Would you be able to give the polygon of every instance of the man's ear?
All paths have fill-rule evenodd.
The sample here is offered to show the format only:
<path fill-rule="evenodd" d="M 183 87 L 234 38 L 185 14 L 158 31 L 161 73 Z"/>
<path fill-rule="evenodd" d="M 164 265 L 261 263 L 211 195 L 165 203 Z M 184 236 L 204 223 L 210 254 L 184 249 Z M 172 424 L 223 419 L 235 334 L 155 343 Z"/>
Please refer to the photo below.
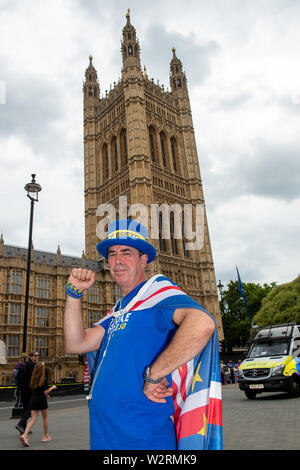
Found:
<path fill-rule="evenodd" d="M 148 259 L 148 255 L 144 254 L 142 254 L 141 257 L 141 259 L 144 265 L 146 266 L 147 264 Z"/>

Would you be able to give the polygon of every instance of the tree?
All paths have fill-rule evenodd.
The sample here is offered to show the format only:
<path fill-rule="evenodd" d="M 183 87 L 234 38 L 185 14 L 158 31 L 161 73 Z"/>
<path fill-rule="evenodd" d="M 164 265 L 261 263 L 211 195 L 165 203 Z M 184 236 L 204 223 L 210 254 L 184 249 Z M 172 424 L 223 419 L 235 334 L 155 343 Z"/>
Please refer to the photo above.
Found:
<path fill-rule="evenodd" d="M 230 352 L 233 346 L 244 346 L 248 341 L 250 336 L 251 328 L 250 322 L 245 304 L 238 290 L 238 281 L 230 281 L 226 289 L 222 294 L 221 305 L 222 318 L 226 348 Z M 275 283 L 261 285 L 252 283 L 243 283 L 243 290 L 246 298 L 250 316 L 252 320 L 261 307 L 263 298 L 270 293 L 276 285 Z"/>
<path fill-rule="evenodd" d="M 279 324 L 289 322 L 293 322 L 300 323 L 300 276 L 289 283 L 283 284 L 278 286 L 273 290 L 263 299 L 261 308 L 255 316 L 254 321 L 260 326 L 264 326 L 274 324 Z"/>

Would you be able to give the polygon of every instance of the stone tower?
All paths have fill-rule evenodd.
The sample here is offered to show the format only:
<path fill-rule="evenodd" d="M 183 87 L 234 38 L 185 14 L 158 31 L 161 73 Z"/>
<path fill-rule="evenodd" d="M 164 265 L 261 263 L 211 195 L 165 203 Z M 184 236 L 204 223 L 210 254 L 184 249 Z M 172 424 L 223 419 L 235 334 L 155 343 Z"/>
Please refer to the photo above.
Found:
<path fill-rule="evenodd" d="M 186 76 L 173 47 L 170 65 L 170 92 L 147 77 L 146 68 L 142 70 L 140 56 L 140 45 L 128 10 L 121 43 L 122 63 L 121 79 L 101 97 L 97 74 L 90 57 L 83 87 L 84 103 L 84 151 L 85 173 L 85 247 L 87 259 L 100 259 L 95 245 L 99 242 L 97 225 L 108 216 L 98 207 L 113 207 L 118 218 L 137 218 L 148 226 L 150 240 L 157 249 L 158 255 L 155 261 L 149 265 L 149 274 L 161 272 L 176 282 L 190 295 L 214 315 L 218 326 L 219 339 L 223 339 L 223 334 L 210 241 L 189 97 Z"/>

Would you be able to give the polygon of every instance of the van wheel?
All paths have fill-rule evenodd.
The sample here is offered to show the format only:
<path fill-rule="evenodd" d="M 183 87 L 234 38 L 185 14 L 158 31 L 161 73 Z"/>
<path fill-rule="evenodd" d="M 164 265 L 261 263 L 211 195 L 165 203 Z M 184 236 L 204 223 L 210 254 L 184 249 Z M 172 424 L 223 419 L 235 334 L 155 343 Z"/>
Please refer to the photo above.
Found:
<path fill-rule="evenodd" d="M 256 395 L 256 392 L 254 391 L 247 390 L 249 391 L 245 391 L 245 394 L 248 399 L 255 399 Z"/>
<path fill-rule="evenodd" d="M 290 396 L 295 397 L 300 396 L 300 383 L 297 377 L 293 376 L 292 375 L 289 388 L 289 392 Z"/>

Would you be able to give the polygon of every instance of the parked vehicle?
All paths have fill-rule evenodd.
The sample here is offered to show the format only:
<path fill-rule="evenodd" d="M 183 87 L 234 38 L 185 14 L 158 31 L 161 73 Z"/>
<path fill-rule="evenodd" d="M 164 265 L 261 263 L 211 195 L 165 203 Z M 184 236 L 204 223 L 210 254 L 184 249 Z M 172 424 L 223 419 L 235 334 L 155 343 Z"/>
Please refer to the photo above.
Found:
<path fill-rule="evenodd" d="M 267 392 L 282 391 L 288 392 L 291 396 L 296 396 L 300 395 L 300 325 L 293 323 L 287 323 L 279 325 L 272 325 L 261 328 L 256 334 L 250 345 L 246 359 L 240 365 L 238 369 L 238 381 L 239 387 L 249 399 L 254 399 L 257 393 Z"/>

